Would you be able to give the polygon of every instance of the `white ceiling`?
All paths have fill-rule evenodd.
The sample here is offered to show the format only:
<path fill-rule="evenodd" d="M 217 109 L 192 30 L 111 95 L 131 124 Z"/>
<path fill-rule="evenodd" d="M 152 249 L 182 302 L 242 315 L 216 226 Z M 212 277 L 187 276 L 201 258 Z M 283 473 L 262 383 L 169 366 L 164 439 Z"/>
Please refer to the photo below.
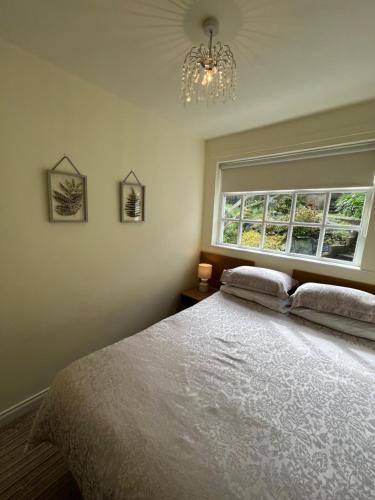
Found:
<path fill-rule="evenodd" d="M 375 0 L 0 0 L 0 37 L 5 39 L 127 100 L 154 111 L 205 138 L 234 132 L 284 120 L 370 98 L 375 96 L 375 69 L 374 60 L 375 38 Z M 201 18 L 209 14 L 217 16 L 220 23 L 219 41 L 230 44 L 237 60 L 238 72 L 238 96 L 235 102 L 220 103 L 210 106 L 192 103 L 185 108 L 179 99 L 181 67 L 185 53 L 194 45 L 206 40 L 199 27 Z"/>

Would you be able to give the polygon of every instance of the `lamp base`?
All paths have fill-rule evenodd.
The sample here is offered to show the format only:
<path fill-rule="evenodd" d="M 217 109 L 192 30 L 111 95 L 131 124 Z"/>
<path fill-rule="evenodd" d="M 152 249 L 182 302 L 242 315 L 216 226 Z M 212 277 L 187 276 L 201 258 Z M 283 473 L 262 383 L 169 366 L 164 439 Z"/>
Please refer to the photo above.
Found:
<path fill-rule="evenodd" d="M 201 280 L 199 283 L 198 288 L 199 291 L 204 293 L 208 292 L 209 288 L 209 285 L 207 280 L 205 281 Z"/>

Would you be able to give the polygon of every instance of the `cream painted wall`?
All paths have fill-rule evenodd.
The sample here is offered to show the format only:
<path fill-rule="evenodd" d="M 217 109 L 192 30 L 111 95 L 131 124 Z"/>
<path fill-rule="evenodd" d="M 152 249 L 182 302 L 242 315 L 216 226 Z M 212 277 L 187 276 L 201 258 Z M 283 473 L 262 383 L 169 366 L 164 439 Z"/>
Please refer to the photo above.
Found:
<path fill-rule="evenodd" d="M 130 335 L 174 312 L 180 291 L 193 283 L 200 244 L 203 185 L 204 143 L 154 115 L 147 113 L 4 42 L 0 42 L 0 180 L 1 184 L 0 211 L 1 238 L 0 243 L 1 270 L 0 289 L 0 411 L 45 388 L 58 370 L 78 357 Z M 63 153 L 69 154 L 88 179 L 89 222 L 85 224 L 50 224 L 48 220 L 45 170 L 51 167 Z M 118 212 L 118 183 L 132 168 L 146 185 L 146 222 L 142 224 L 120 224 Z"/>
<path fill-rule="evenodd" d="M 290 258 L 285 258 L 245 251 L 235 250 L 211 246 L 212 225 L 214 220 L 215 177 L 217 163 L 226 160 L 233 160 L 255 156 L 351 142 L 375 138 L 375 99 L 355 105 L 290 121 L 218 138 L 207 141 L 206 146 L 205 191 L 202 237 L 202 246 L 204 250 L 254 260 L 257 265 L 290 272 L 294 269 L 301 269 L 368 282 L 375 283 L 375 205 L 373 206 L 361 270 L 356 270 L 313 262 L 308 262 Z M 357 164 L 354 168 L 345 168 L 345 179 L 350 185 L 359 186 L 359 178 L 369 178 L 369 164 L 368 159 L 363 165 L 363 172 L 359 172 Z M 332 171 L 328 169 L 319 180 L 320 187 L 324 187 L 324 181 L 332 183 Z M 296 165 L 291 167 L 288 174 L 288 168 L 286 164 L 283 171 L 284 180 L 290 175 L 290 189 L 295 183 L 292 173 Z M 337 186 L 343 186 L 339 168 L 337 174 Z M 268 169 L 270 173 L 270 183 L 275 189 L 272 169 Z M 264 189 L 265 176 L 264 172 L 260 181 Z M 375 175 L 375 158 L 372 171 Z M 318 185 L 314 180 L 314 188 Z M 262 170 L 262 166 L 256 168 Z"/>

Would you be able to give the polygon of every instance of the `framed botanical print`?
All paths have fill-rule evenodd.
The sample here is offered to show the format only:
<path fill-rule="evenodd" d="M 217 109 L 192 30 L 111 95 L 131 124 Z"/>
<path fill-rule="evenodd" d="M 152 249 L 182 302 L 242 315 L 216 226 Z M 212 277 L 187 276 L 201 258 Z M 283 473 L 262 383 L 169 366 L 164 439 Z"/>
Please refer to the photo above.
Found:
<path fill-rule="evenodd" d="M 87 177 L 81 174 L 71 160 L 65 154 L 52 169 L 48 171 L 49 216 L 50 222 L 87 222 L 88 218 L 87 199 Z M 60 170 L 56 169 L 65 159 L 74 170 L 74 174 Z"/>
<path fill-rule="evenodd" d="M 141 184 L 135 173 L 131 170 L 130 172 L 120 184 L 120 222 L 143 222 L 145 219 L 145 186 Z M 135 177 L 136 182 L 128 182 L 127 180 L 131 174 Z"/>

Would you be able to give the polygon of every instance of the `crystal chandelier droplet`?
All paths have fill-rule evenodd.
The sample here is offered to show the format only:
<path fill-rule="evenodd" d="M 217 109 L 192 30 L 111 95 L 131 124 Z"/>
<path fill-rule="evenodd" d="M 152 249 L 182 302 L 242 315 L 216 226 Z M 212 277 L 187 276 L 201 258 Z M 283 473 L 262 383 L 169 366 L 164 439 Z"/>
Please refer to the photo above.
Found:
<path fill-rule="evenodd" d="M 213 37 L 218 33 L 218 24 L 216 18 L 208 18 L 203 23 L 203 29 L 209 37 L 209 42 L 208 47 L 202 44 L 198 47 L 192 47 L 185 58 L 182 70 L 182 93 L 181 97 L 184 103 L 204 101 L 213 103 L 220 99 L 223 102 L 236 98 L 236 62 L 230 47 L 219 42 L 213 45 Z"/>

